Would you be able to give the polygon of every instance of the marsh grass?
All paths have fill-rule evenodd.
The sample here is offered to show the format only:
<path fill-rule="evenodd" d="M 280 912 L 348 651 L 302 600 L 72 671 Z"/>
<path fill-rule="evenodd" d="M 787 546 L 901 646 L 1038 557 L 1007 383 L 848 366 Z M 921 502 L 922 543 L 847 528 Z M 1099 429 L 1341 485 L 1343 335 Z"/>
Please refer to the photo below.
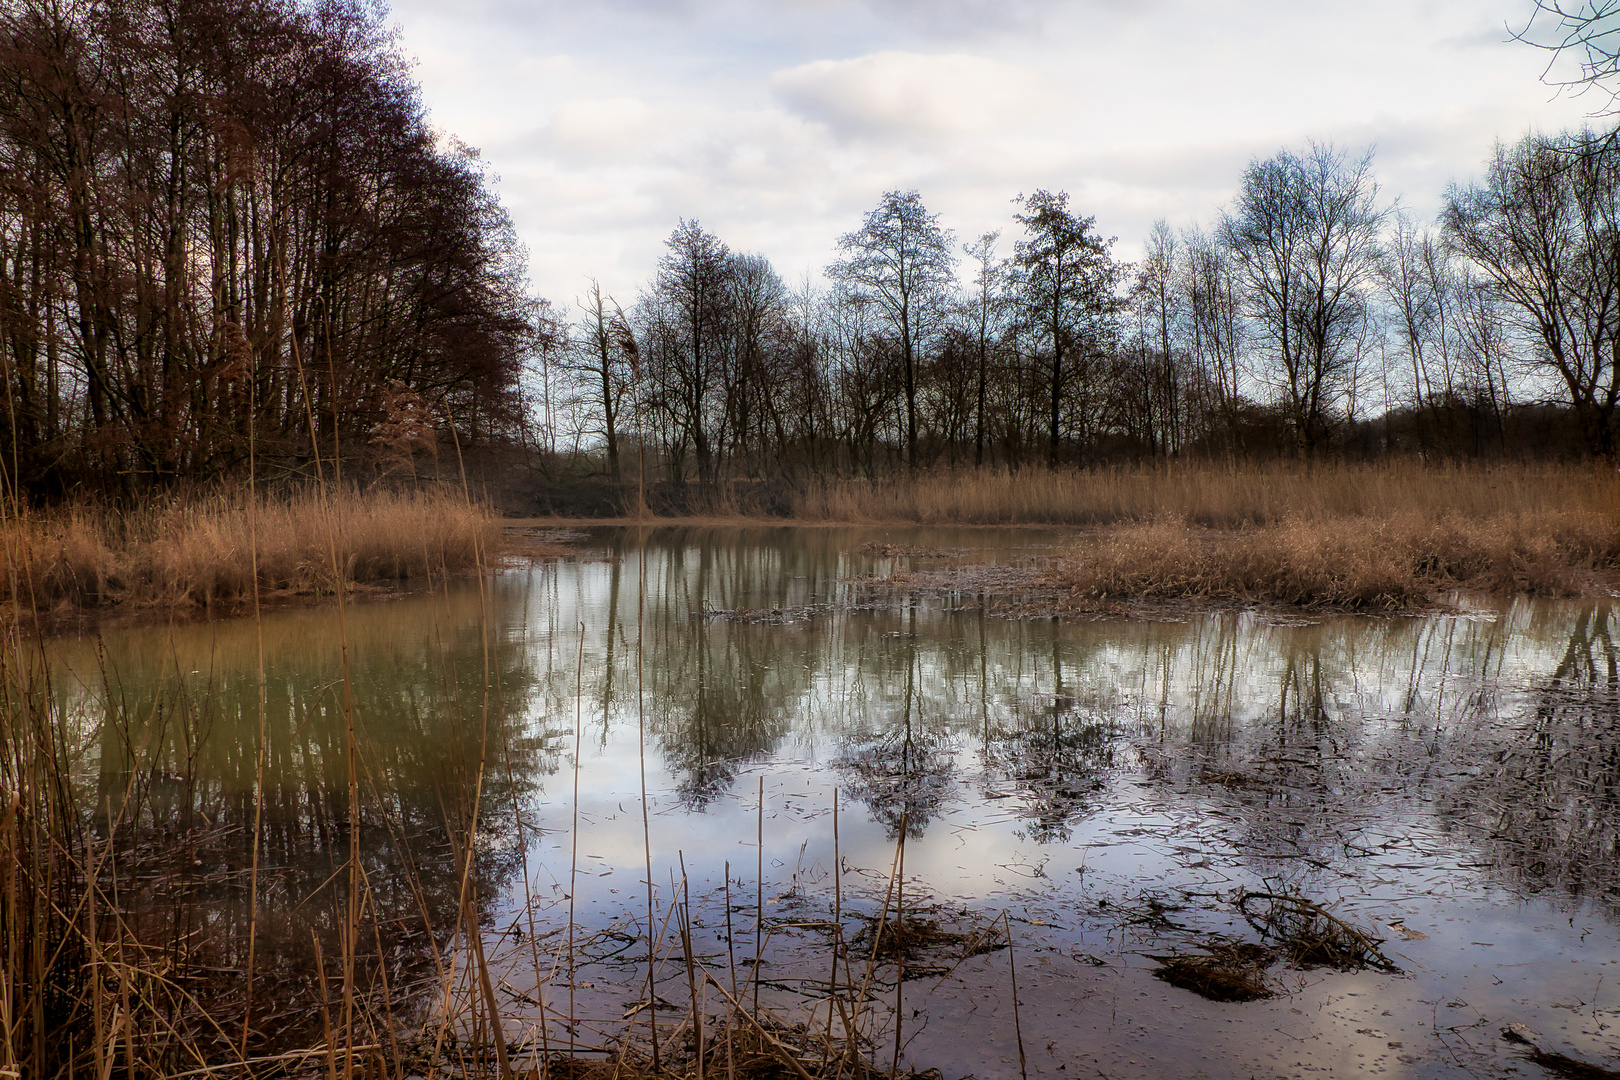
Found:
<path fill-rule="evenodd" d="M 1277 463 L 1228 466 L 1197 462 L 1149 467 L 1000 470 L 927 473 L 872 481 L 839 479 L 809 484 L 794 503 L 794 517 L 847 522 L 996 525 L 1033 524 L 1103 526 L 1172 520 L 1202 528 L 1231 529 L 1313 520 L 1382 517 L 1412 512 L 1436 521 L 1448 514 L 1478 520 L 1513 514 L 1583 511 L 1620 515 L 1620 475 L 1611 465 L 1434 465 L 1402 460 L 1370 465 Z"/>
<path fill-rule="evenodd" d="M 1436 519 L 1410 511 L 1386 518 L 1322 518 L 1231 530 L 1202 529 L 1174 520 L 1124 525 L 1073 544 L 1042 579 L 1079 608 L 1126 600 L 1203 600 L 1359 610 L 1399 610 L 1425 606 L 1450 590 L 1469 589 L 1501 595 L 1577 596 L 1620 565 L 1620 529 L 1613 515 L 1587 510 L 1504 513 L 1476 520 L 1451 511 Z"/>
<path fill-rule="evenodd" d="M 1228 468 L 1207 463 L 1151 468 L 926 474 L 876 482 L 836 481 L 810 489 L 795 508 L 799 518 L 940 525 L 1058 525 L 1085 529 L 1040 583 L 1061 590 L 1077 608 L 1094 608 L 1112 601 L 1193 599 L 1361 610 L 1405 609 L 1430 603 L 1441 592 L 1465 587 L 1500 594 L 1575 595 L 1620 568 L 1620 473 L 1605 465 L 1434 466 L 1404 460 L 1375 465 L 1282 463 Z"/>
<path fill-rule="evenodd" d="M 328 536 L 327 511 L 316 491 L 255 499 L 245 492 L 184 499 L 122 512 L 91 503 L 42 512 L 8 515 L 2 525 L 7 559 L 0 567 L 0 600 L 44 613 L 65 608 L 248 606 L 253 596 L 255 552 L 261 596 L 332 595 L 340 576 L 344 586 L 409 579 L 424 580 L 432 573 L 472 570 L 480 556 L 498 549 L 502 530 L 494 513 L 454 492 L 339 491 L 328 499 L 333 537 Z"/>

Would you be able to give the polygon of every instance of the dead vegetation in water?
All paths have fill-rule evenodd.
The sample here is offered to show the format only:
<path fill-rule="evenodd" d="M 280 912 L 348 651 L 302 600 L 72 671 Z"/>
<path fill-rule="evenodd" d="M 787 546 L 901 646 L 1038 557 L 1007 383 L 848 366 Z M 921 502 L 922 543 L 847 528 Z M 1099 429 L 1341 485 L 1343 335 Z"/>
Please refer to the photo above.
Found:
<path fill-rule="evenodd" d="M 1620 1080 L 1620 1070 L 1594 1064 L 1542 1046 L 1540 1039 L 1521 1024 L 1512 1024 L 1502 1029 L 1500 1033 L 1503 1040 L 1520 1047 L 1524 1058 L 1562 1080 Z"/>
<path fill-rule="evenodd" d="M 1298 968 L 1331 967 L 1339 971 L 1375 970 L 1398 974 L 1400 970 L 1379 948 L 1383 941 L 1335 915 L 1322 906 L 1302 896 L 1290 893 L 1242 891 L 1235 902 L 1244 918 L 1291 963 Z"/>
<path fill-rule="evenodd" d="M 1256 943 L 1240 942 L 1227 944 L 1211 944 L 1201 953 L 1155 955 L 1149 956 L 1161 965 L 1153 972 L 1154 976 L 1172 985 L 1189 990 L 1211 1000 L 1225 1002 L 1245 1002 L 1273 997 L 1275 992 L 1265 978 L 1264 971 L 1277 960 L 1274 951 Z"/>
<path fill-rule="evenodd" d="M 1282 961 L 1301 971 L 1324 966 L 1340 971 L 1374 970 L 1397 975 L 1401 970 L 1378 948 L 1384 942 L 1301 895 L 1285 892 L 1240 892 L 1232 903 L 1261 937 L 1259 941 L 1233 941 L 1217 936 L 1194 951 L 1149 955 L 1159 966 L 1152 974 L 1164 981 L 1214 1001 L 1237 1002 L 1260 1000 L 1277 995 L 1277 986 L 1265 976 L 1268 969 Z M 1162 913 L 1176 909 L 1151 900 L 1147 913 L 1135 921 L 1157 921 L 1167 927 L 1172 926 Z"/>
<path fill-rule="evenodd" d="M 1007 947 L 1006 939 L 995 923 L 962 931 L 949 929 L 937 918 L 919 912 L 901 918 L 869 916 L 851 942 L 862 953 L 869 953 L 884 962 L 906 961 L 906 978 L 936 977 L 949 971 L 964 959 L 993 952 Z"/>
<path fill-rule="evenodd" d="M 858 548 L 859 553 L 870 557 L 889 558 L 928 558 L 932 559 L 948 557 L 956 552 L 944 549 L 875 541 L 868 541 Z"/>

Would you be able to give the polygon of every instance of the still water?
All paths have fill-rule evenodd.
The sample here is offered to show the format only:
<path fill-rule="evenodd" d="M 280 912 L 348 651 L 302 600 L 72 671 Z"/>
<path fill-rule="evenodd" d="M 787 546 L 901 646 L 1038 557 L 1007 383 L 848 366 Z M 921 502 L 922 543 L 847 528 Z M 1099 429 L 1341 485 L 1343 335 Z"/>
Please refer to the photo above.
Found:
<path fill-rule="evenodd" d="M 164 872 L 131 880 L 150 932 L 195 941 L 223 969 L 242 962 L 253 829 L 260 835 L 257 955 L 267 1024 L 285 1040 L 312 1038 L 310 956 L 339 924 L 350 821 L 343 718 L 345 640 L 359 747 L 359 830 L 371 932 L 393 985 L 430 1011 L 459 905 L 458 846 L 475 823 L 473 879 L 512 1041 L 538 1038 L 541 998 L 552 1012 L 547 1038 L 567 1041 L 570 933 L 576 1041 L 601 1045 L 644 998 L 649 850 L 655 911 L 690 893 L 694 950 L 716 971 L 760 957 L 767 1005 L 784 1013 L 817 1007 L 836 886 L 849 936 L 883 903 L 903 831 L 906 908 L 969 933 L 1005 913 L 1015 947 L 963 958 L 946 947 L 901 984 L 905 1061 L 983 1079 L 1020 1074 L 1009 984 L 1015 969 L 1028 1073 L 1045 1076 L 1541 1075 L 1500 1032 L 1519 1023 L 1549 1050 L 1620 1067 L 1620 654 L 1614 601 L 1518 602 L 1446 616 L 1283 618 L 1241 611 L 1087 620 L 1014 617 L 1013 573 L 928 574 L 928 590 L 883 585 L 896 571 L 1038 565 L 1062 538 L 1033 530 L 662 529 L 598 532 L 575 555 L 416 595 L 333 610 L 278 612 L 263 619 L 107 630 L 55 642 L 55 688 L 77 744 L 82 796 Z M 1244 890 L 1302 896 L 1379 939 L 1397 973 L 1272 966 L 1267 1000 L 1214 1002 L 1153 976 L 1163 957 L 1256 938 L 1237 901 Z M 657 993 L 673 1000 L 685 970 L 668 962 Z"/>

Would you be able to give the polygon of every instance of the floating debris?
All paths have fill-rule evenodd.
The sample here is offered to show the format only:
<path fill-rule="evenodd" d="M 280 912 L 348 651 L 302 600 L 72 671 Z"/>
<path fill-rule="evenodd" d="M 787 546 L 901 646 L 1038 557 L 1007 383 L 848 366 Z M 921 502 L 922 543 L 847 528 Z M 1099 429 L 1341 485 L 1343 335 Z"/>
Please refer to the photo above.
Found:
<path fill-rule="evenodd" d="M 1501 1036 L 1504 1040 L 1525 1048 L 1523 1052 L 1526 1059 L 1564 1080 L 1620 1080 L 1620 1071 L 1586 1062 L 1563 1053 L 1549 1050 L 1539 1045 L 1536 1037 L 1523 1024 L 1511 1024 L 1501 1030 Z"/>
<path fill-rule="evenodd" d="M 1158 955 L 1149 957 L 1162 965 L 1153 972 L 1154 976 L 1175 986 L 1192 991 L 1210 1000 L 1228 1002 L 1243 1002 L 1270 998 L 1276 993 L 1265 980 L 1264 972 L 1277 958 L 1274 950 L 1250 941 L 1210 946 L 1204 953 Z"/>
<path fill-rule="evenodd" d="M 1339 918 L 1321 906 L 1303 897 L 1287 893 L 1241 891 L 1236 901 L 1238 909 L 1263 937 L 1277 943 L 1276 947 L 1295 965 L 1302 968 L 1331 967 L 1341 971 L 1372 969 L 1398 974 L 1401 969 L 1378 949 L 1384 941 Z"/>

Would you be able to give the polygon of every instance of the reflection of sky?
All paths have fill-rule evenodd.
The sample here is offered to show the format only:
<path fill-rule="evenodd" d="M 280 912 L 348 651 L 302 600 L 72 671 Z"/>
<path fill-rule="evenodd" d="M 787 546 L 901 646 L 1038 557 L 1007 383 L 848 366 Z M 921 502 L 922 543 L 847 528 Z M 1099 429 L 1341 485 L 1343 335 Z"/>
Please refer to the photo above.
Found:
<path fill-rule="evenodd" d="M 544 921 L 563 917 L 569 876 L 575 717 L 580 716 L 578 918 L 592 929 L 644 912 L 645 876 L 639 769 L 646 764 L 653 885 L 665 904 L 682 855 L 696 896 L 717 897 L 728 860 L 735 904 L 754 902 L 759 782 L 764 777 L 764 890 L 771 909 L 795 886 L 817 912 L 826 909 L 834 860 L 831 803 L 838 788 L 846 903 L 867 911 L 880 899 L 895 852 L 893 831 L 854 791 L 857 762 L 891 762 L 909 720 L 913 748 L 949 766 L 942 794 L 905 850 L 911 900 L 1017 916 L 1030 947 L 1026 1022 L 1066 1047 L 1089 1046 L 1109 1075 L 1151 1075 L 1219 1046 L 1234 1068 L 1291 1073 L 1295 1051 L 1341 1071 L 1377 1062 L 1396 1075 L 1447 1075 L 1457 1061 L 1491 1076 L 1505 1067 L 1495 1029 L 1516 1019 L 1590 1057 L 1613 1043 L 1598 1025 L 1620 1022 L 1620 955 L 1609 907 L 1620 884 L 1613 856 L 1614 810 L 1578 771 L 1614 733 L 1613 687 L 1572 684 L 1565 698 L 1549 697 L 1550 680 L 1575 643 L 1603 663 L 1616 625 L 1611 605 L 1519 601 L 1490 617 L 1282 620 L 1236 612 L 1190 615 L 1180 622 L 1014 620 L 982 615 L 972 593 L 913 601 L 850 580 L 929 564 L 859 555 L 860 543 L 877 536 L 948 550 L 993 544 L 1002 561 L 1039 559 L 1051 537 L 1030 533 L 827 530 L 660 534 L 647 550 L 640 639 L 648 754 L 637 753 L 637 551 L 564 560 L 502 575 L 492 592 L 505 710 L 520 721 L 510 738 L 541 765 L 525 795 L 530 880 Z M 1296 994 L 1243 1007 L 1201 1002 L 1146 976 L 1167 935 L 1129 923 L 1146 896 L 1183 906 L 1184 947 L 1213 931 L 1252 937 L 1229 903 L 1236 888 L 1298 890 L 1384 936 L 1406 975 L 1295 973 Z M 359 677 L 416 686 L 426 656 L 454 659 L 465 703 L 475 700 L 477 608 L 472 590 L 350 610 Z M 106 662 L 119 679 L 179 669 L 201 686 L 247 685 L 256 647 L 250 623 L 106 634 Z M 279 678 L 331 694 L 335 633 L 330 613 L 296 612 L 266 619 L 270 661 Z M 997 1075 L 1000 1032 L 964 1024 L 929 1029 L 912 1050 L 951 1054 L 979 1076 Z M 69 700 L 89 731 L 100 687 L 93 642 L 59 642 Z M 1142 1045 L 1120 1041 L 1135 1021 L 1101 1020 L 1093 997 L 1120 994 L 1176 1031 Z M 1106 754 L 1024 760 L 1051 730 L 1073 734 L 1090 724 L 1105 732 Z M 999 978 L 994 957 L 967 966 L 961 987 L 991 1016 Z M 1528 828 L 1524 809 L 1545 803 L 1544 832 L 1493 836 L 1496 825 Z M 401 720 L 384 713 L 364 719 L 385 743 Z M 517 917 L 519 889 L 498 900 L 497 926 Z M 506 804 L 491 804 L 497 842 L 510 842 Z M 213 740 L 229 739 L 229 709 L 211 718 Z M 395 702 L 380 685 L 359 687 L 362 701 Z M 1548 701 L 1541 740 L 1523 733 Z M 1107 968 L 1077 963 L 1081 951 L 1105 958 Z"/>
<path fill-rule="evenodd" d="M 1496 867 L 1472 820 L 1437 821 L 1430 801 L 1456 791 L 1534 707 L 1537 692 L 1564 657 L 1581 605 L 1519 602 L 1487 618 L 1271 620 L 1248 612 L 1201 615 L 1170 623 L 1010 621 L 924 602 L 914 612 L 836 608 L 793 623 L 690 618 L 650 601 L 644 649 L 651 751 L 647 758 L 654 883 L 663 902 L 682 851 L 695 895 L 716 895 L 729 859 L 736 903 L 753 903 L 758 777 L 765 776 L 765 895 L 775 897 L 796 884 L 823 906 L 830 901 L 831 799 L 839 786 L 846 901 L 867 910 L 881 897 L 895 842 L 868 807 L 849 798 L 848 743 L 902 722 L 907 662 L 916 665 L 911 719 L 918 735 L 955 762 L 947 798 L 904 854 L 912 899 L 991 914 L 1006 907 L 1036 920 L 1025 931 L 1061 956 L 1080 948 L 1103 952 L 1145 1007 L 1188 1027 L 1154 1051 L 1087 1042 L 1055 1004 L 1035 1015 L 1067 1047 L 1093 1045 L 1113 1075 L 1152 1075 L 1219 1047 L 1239 1074 L 1254 1066 L 1288 1071 L 1302 1052 L 1313 1067 L 1347 1071 L 1376 1061 L 1396 1075 L 1449 1075 L 1458 1060 L 1488 1075 L 1507 1066 L 1495 1027 L 1521 1019 L 1565 1047 L 1601 1057 L 1618 998 L 1597 983 L 1620 963 L 1609 918 Z M 1235 1007 L 1196 1001 L 1143 976 L 1164 937 L 1120 927 L 1097 902 L 1196 896 L 1180 920 L 1200 930 L 1254 936 L 1218 897 L 1269 886 L 1296 889 L 1388 937 L 1406 976 L 1276 972 L 1299 987 L 1289 999 L 1240 1007 L 1266 1024 L 1231 1027 Z M 645 907 L 633 693 L 609 706 L 605 741 L 598 696 L 610 563 L 578 561 L 536 571 L 530 616 L 548 619 L 552 597 L 568 596 L 566 623 L 585 622 L 587 742 L 581 760 L 582 866 L 615 868 L 609 876 L 582 877 L 578 900 L 582 919 L 623 918 Z M 790 550 L 656 549 L 649 555 L 649 596 L 678 581 L 683 605 L 733 609 L 867 599 L 847 578 L 870 569 L 854 536 L 815 555 Z M 680 780 L 657 749 L 659 729 L 694 710 L 699 686 L 666 658 L 693 662 L 693 636 L 708 642 L 709 680 L 728 687 L 758 683 L 786 696 L 763 704 L 777 722 L 773 736 L 698 813 L 684 808 Z M 1031 795 L 1015 776 L 984 773 L 986 741 L 1053 720 L 1068 724 L 1105 716 L 1115 727 L 1115 767 L 1077 803 L 1067 839 L 1042 844 L 1031 831 Z M 975 1061 L 995 1074 L 992 1034 L 968 1024 L 971 1040 L 937 1027 L 913 1047 Z M 619 690 L 634 687 L 635 560 L 627 556 L 620 583 Z M 568 837 L 561 832 L 534 847 L 543 880 L 567 877 Z M 1197 782 L 1202 768 L 1278 780 L 1264 792 Z M 1050 1003 L 1072 995 L 1101 969 L 1079 968 L 1051 986 Z M 1551 1005 L 1581 983 L 1587 1016 Z M 559 628 L 564 644 L 547 648 L 571 669 L 577 636 Z M 761 651 L 773 656 L 775 679 L 743 662 Z M 1409 940 L 1386 926 L 1393 920 L 1424 937 Z M 905 559 L 875 564 L 879 573 L 906 568 Z M 1287 1012 L 1312 1002 L 1313 1020 Z"/>

